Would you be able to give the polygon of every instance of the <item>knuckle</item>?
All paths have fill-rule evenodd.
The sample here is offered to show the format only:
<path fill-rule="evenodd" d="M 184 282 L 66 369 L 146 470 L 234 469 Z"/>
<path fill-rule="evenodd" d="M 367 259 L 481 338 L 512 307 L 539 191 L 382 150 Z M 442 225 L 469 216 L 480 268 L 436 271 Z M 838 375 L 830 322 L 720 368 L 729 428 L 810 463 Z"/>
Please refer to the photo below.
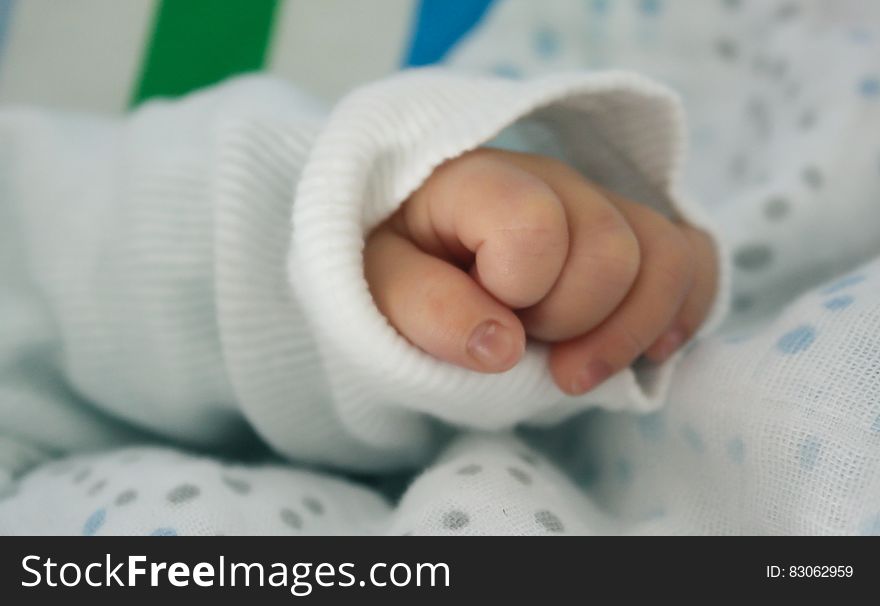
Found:
<path fill-rule="evenodd" d="M 642 253 L 637 238 L 628 225 L 613 213 L 607 213 L 592 222 L 589 231 L 582 236 L 586 246 L 585 257 L 595 261 L 595 269 L 603 275 L 602 282 L 608 284 L 618 284 L 622 287 L 628 289 L 636 279 L 640 267 Z"/>
<path fill-rule="evenodd" d="M 476 156 L 468 159 L 468 168 L 459 173 L 461 189 L 477 193 L 479 198 L 493 204 L 498 204 L 507 211 L 505 216 L 511 221 L 526 219 L 531 224 L 556 224 L 562 214 L 559 200 L 552 188 L 542 179 L 500 159 L 490 156 Z"/>
<path fill-rule="evenodd" d="M 486 184 L 493 189 L 490 194 L 503 203 L 499 209 L 502 214 L 494 231 L 500 237 L 513 239 L 527 247 L 530 253 L 539 254 L 568 245 L 568 231 L 565 213 L 559 200 L 551 188 L 542 181 L 530 175 L 523 175 L 522 179 Z"/>
<path fill-rule="evenodd" d="M 503 200 L 510 212 L 508 221 L 512 224 L 524 227 L 545 228 L 557 228 L 564 224 L 564 214 L 559 200 L 554 191 L 542 180 L 528 173 L 519 173 L 515 179 L 501 177 L 493 180 L 492 186 L 495 190 L 499 200 Z"/>

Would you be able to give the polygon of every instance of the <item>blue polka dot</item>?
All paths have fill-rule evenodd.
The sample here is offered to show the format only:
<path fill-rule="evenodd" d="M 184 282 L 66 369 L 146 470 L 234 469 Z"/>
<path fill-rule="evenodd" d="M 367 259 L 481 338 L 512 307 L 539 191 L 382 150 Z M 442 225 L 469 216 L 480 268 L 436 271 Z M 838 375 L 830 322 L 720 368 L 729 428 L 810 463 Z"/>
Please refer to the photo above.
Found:
<path fill-rule="evenodd" d="M 862 27 L 854 27 L 848 32 L 850 40 L 855 43 L 860 44 L 869 43 L 873 41 L 873 35 L 870 29 Z"/>
<path fill-rule="evenodd" d="M 824 294 L 832 294 L 849 287 L 864 281 L 865 276 L 860 274 L 847 276 L 829 285 L 821 291 Z"/>
<path fill-rule="evenodd" d="M 640 0 L 640 9 L 645 15 L 654 16 L 658 15 L 662 10 L 663 6 L 661 0 Z"/>
<path fill-rule="evenodd" d="M 649 440 L 656 441 L 662 438 L 665 432 L 665 420 L 662 413 L 653 413 L 651 414 L 641 415 L 637 418 L 636 423 L 639 431 L 644 438 Z"/>
<path fill-rule="evenodd" d="M 705 450 L 705 445 L 699 433 L 690 425 L 685 425 L 682 429 L 682 436 L 690 448 L 697 453 L 703 453 Z"/>
<path fill-rule="evenodd" d="M 784 334 L 778 341 L 776 345 L 778 350 L 783 353 L 793 355 L 801 352 L 805 350 L 815 341 L 816 333 L 812 327 L 806 325 L 802 325 Z"/>
<path fill-rule="evenodd" d="M 88 536 L 93 536 L 101 528 L 105 521 L 106 517 L 106 510 L 102 507 L 91 514 L 84 524 L 82 534 Z"/>
<path fill-rule="evenodd" d="M 811 470 L 815 468 L 821 453 L 822 447 L 821 441 L 817 438 L 809 435 L 799 447 L 798 457 L 801 467 L 807 470 Z"/>
<path fill-rule="evenodd" d="M 627 484 L 632 480 L 633 472 L 632 464 L 626 458 L 619 458 L 615 465 L 615 472 L 618 479 L 621 483 Z"/>
<path fill-rule="evenodd" d="M 534 43 L 535 52 L 542 58 L 547 59 L 554 57 L 558 54 L 560 47 L 560 41 L 556 32 L 549 28 L 544 27 L 535 32 Z"/>
<path fill-rule="evenodd" d="M 498 76 L 511 79 L 520 79 L 523 77 L 523 73 L 521 69 L 514 65 L 509 63 L 499 63 L 492 68 L 492 73 Z"/>
<path fill-rule="evenodd" d="M 880 536 L 880 512 L 864 521 L 860 526 L 859 533 L 862 536 Z"/>
<path fill-rule="evenodd" d="M 880 414 L 878 414 L 878 415 L 875 419 L 871 427 L 872 430 L 876 432 L 880 433 Z"/>
<path fill-rule="evenodd" d="M 172 528 L 165 527 L 161 527 L 152 531 L 149 536 L 179 536 L 176 530 Z"/>
<path fill-rule="evenodd" d="M 866 97 L 875 97 L 880 95 L 880 78 L 871 76 L 873 77 L 865 77 L 859 84 L 859 90 L 860 94 Z"/>
<path fill-rule="evenodd" d="M 847 308 L 854 302 L 854 298 L 850 295 L 842 295 L 828 300 L 823 303 L 824 307 L 832 311 L 838 311 Z"/>
<path fill-rule="evenodd" d="M 603 15 L 607 14 L 610 7 L 610 3 L 609 0 L 592 0 L 592 11 L 598 14 Z"/>
<path fill-rule="evenodd" d="M 643 521 L 657 520 L 665 517 L 667 512 L 666 512 L 665 508 L 659 506 L 655 508 L 648 511 L 643 517 Z"/>
<path fill-rule="evenodd" d="M 728 441 L 727 446 L 727 454 L 732 461 L 739 464 L 743 463 L 745 456 L 745 446 L 743 440 L 739 436 Z"/>

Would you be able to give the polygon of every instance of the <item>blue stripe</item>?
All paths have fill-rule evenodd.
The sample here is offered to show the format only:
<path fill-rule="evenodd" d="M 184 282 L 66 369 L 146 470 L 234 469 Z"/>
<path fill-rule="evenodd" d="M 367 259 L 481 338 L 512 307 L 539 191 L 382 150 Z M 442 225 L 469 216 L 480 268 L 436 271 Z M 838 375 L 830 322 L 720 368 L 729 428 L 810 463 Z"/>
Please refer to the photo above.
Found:
<path fill-rule="evenodd" d="M 427 65 L 441 61 L 453 46 L 480 21 L 494 0 L 421 0 L 416 16 L 416 20 L 408 52 L 403 64 L 409 67 Z"/>

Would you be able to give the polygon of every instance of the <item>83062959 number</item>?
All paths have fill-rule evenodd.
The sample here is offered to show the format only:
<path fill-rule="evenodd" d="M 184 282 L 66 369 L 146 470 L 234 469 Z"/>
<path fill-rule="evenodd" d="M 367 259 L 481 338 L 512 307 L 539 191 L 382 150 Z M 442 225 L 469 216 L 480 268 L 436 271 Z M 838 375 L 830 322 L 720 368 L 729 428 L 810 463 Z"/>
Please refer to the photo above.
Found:
<path fill-rule="evenodd" d="M 768 565 L 766 568 L 766 576 L 769 578 L 850 578 L 854 576 L 854 567 L 851 565 L 790 565 L 786 566 Z"/>

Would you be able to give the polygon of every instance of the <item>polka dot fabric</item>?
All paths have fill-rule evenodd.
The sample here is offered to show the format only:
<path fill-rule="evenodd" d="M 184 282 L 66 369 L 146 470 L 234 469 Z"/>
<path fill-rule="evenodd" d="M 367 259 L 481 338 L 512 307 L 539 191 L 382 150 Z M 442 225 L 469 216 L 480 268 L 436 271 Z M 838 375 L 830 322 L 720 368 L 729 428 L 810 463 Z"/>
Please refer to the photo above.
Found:
<path fill-rule="evenodd" d="M 143 447 L 69 458 L 40 467 L 20 480 L 16 493 L 0 499 L 0 534 L 125 535 L 172 536 L 185 535 L 296 535 L 371 534 L 381 531 L 387 523 L 390 509 L 382 497 L 354 483 L 280 464 L 233 464 L 169 449 Z"/>
<path fill-rule="evenodd" d="M 159 536 L 237 534 L 543 535 L 657 534 L 879 534 L 880 504 L 880 259 L 804 294 L 771 322 L 752 332 L 707 338 L 686 351 L 666 409 L 647 415 L 592 412 L 552 429 L 531 430 L 519 436 L 464 435 L 455 440 L 432 466 L 410 482 L 396 504 L 388 504 L 376 488 L 280 464 L 240 465 L 160 448 L 138 448 L 61 460 L 37 468 L 0 496 L 0 533 L 72 534 L 85 535 L 126 534 Z M 827 305 L 843 299 L 847 305 Z"/>
<path fill-rule="evenodd" d="M 647 415 L 591 412 L 552 429 L 531 430 L 520 436 L 464 435 L 455 440 L 435 463 L 412 481 L 395 504 L 389 504 L 375 488 L 281 464 L 239 465 L 167 449 L 140 448 L 66 459 L 39 467 L 0 496 L 0 534 L 127 534 L 155 536 L 241 534 L 543 535 L 661 534 L 879 534 L 880 504 L 880 259 L 803 295 L 770 323 L 753 332 L 707 338 L 686 351 L 666 409 Z M 829 301 L 846 299 L 846 306 L 828 306 Z"/>
<path fill-rule="evenodd" d="M 880 498 L 880 261 L 875 261 L 836 281 L 806 293 L 768 324 L 740 335 L 709 338 L 689 349 L 674 382 L 666 410 L 648 416 L 596 414 L 578 421 L 579 428 L 553 431 L 553 439 L 579 445 L 560 460 L 564 468 L 576 469 L 580 460 L 589 460 L 598 470 L 588 492 L 604 510 L 616 512 L 631 533 L 692 534 L 875 534 Z M 631 472 L 621 477 L 617 468 L 622 457 L 629 462 Z M 828 305 L 828 301 L 846 301 L 846 305 Z"/>
<path fill-rule="evenodd" d="M 551 0 L 541 4 L 540 20 L 527 0 L 509 0 L 498 2 L 490 20 L 451 55 L 456 66 L 482 70 L 504 65 L 504 71 L 525 79 L 561 69 L 629 69 L 664 82 L 680 92 L 690 127 L 690 155 L 686 168 L 688 189 L 714 212 L 718 223 L 723 226 L 734 261 L 733 323 L 747 325 L 779 312 L 792 298 L 810 287 L 880 254 L 880 225 L 877 202 L 880 197 L 880 144 L 875 134 L 880 131 L 880 4 L 861 0 L 835 1 L 833 8 L 822 0 L 801 0 L 676 2 L 625 0 L 619 2 Z"/>

